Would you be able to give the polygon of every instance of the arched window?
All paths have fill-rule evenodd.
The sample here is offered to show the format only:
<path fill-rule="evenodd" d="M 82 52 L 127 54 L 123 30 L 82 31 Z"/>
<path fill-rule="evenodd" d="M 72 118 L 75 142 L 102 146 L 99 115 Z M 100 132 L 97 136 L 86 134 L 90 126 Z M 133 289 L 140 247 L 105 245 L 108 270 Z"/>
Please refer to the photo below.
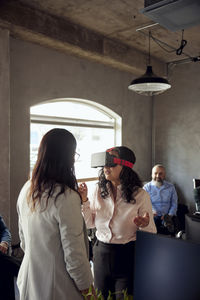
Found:
<path fill-rule="evenodd" d="M 30 144 L 30 168 L 31 172 L 36 160 L 39 144 L 44 134 L 52 128 L 64 128 L 73 133 L 77 141 L 77 147 L 76 151 L 81 155 L 75 164 L 76 175 L 78 179 L 83 179 L 87 181 L 97 177 L 98 175 L 98 170 L 90 168 L 91 156 L 92 153 L 104 151 L 108 148 L 110 148 L 116 145 L 121 145 L 121 117 L 109 109 L 101 105 L 91 101 L 78 99 L 60 99 L 56 101 L 52 101 L 33 106 L 30 109 L 30 117 L 31 121 L 30 132 L 31 139 Z"/>

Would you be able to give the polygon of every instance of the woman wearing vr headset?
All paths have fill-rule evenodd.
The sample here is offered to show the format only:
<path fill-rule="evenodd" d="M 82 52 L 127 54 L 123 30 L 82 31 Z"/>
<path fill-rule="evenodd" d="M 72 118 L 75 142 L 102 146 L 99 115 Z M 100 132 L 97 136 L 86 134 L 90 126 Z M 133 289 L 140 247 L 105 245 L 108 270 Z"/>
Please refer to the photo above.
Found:
<path fill-rule="evenodd" d="M 105 300 L 107 299 L 109 292 L 113 293 L 113 299 L 123 299 L 122 291 L 127 290 L 128 295 L 133 295 L 134 252 L 136 236 L 136 231 L 139 229 L 151 232 L 156 234 L 156 228 L 154 223 L 150 198 L 147 192 L 142 189 L 142 183 L 137 173 L 132 169 L 136 159 L 133 151 L 126 147 L 121 146 L 108 149 L 106 152 L 105 166 L 100 170 L 99 176 L 99 180 L 94 193 L 90 199 L 87 198 L 87 187 L 85 183 L 79 184 L 79 191 L 82 197 L 82 209 L 85 221 L 88 228 L 96 228 L 96 234 L 97 240 L 93 248 L 94 260 L 94 284 L 97 289 L 102 292 Z"/>

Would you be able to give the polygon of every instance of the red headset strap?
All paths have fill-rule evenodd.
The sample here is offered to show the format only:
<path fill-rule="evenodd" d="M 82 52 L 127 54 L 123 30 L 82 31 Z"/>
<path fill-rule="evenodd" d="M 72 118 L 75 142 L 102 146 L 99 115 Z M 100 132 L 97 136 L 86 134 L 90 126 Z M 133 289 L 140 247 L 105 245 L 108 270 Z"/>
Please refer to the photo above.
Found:
<path fill-rule="evenodd" d="M 107 149 L 106 152 L 110 152 L 114 150 L 116 148 L 114 147 Z"/>
<path fill-rule="evenodd" d="M 118 158 L 114 157 L 113 162 L 116 164 L 125 166 L 130 168 L 134 168 L 133 167 L 134 164 L 128 161 Z"/>
<path fill-rule="evenodd" d="M 116 164 L 125 166 L 130 168 L 134 168 L 133 167 L 134 164 L 128 161 L 118 158 L 114 158 L 113 162 Z M 114 148 L 116 147 L 113 147 L 108 149 L 107 148 L 106 152 L 110 152 L 116 149 Z"/>

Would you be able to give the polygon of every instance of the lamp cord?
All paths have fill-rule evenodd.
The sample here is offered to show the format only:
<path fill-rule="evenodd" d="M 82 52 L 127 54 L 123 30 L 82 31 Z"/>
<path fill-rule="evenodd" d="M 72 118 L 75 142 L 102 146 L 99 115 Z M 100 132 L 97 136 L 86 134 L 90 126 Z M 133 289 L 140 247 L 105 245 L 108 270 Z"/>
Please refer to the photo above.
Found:
<path fill-rule="evenodd" d="M 176 54 L 179 55 L 181 55 L 184 47 L 186 46 L 187 42 L 184 38 L 183 40 L 184 30 L 182 30 L 182 38 L 180 47 L 176 50 Z"/>
<path fill-rule="evenodd" d="M 150 41 L 151 35 L 151 31 L 149 31 L 149 49 L 148 62 L 149 67 L 151 63 L 150 52 Z"/>
<path fill-rule="evenodd" d="M 156 44 L 157 42 L 158 47 L 159 46 L 165 51 L 169 53 L 176 52 L 177 55 L 181 55 L 183 52 L 184 47 L 186 46 L 187 42 L 185 39 L 183 39 L 184 30 L 182 30 L 182 35 L 181 44 L 179 48 L 178 49 L 174 49 L 174 48 L 163 42 L 157 39 L 151 35 L 151 37 Z M 170 47 L 168 48 L 173 48 L 172 50 L 169 50 L 165 47 L 164 46 Z M 192 57 L 188 55 L 184 53 L 186 56 L 190 57 Z M 161 45 L 165 45 L 163 46 Z"/>
<path fill-rule="evenodd" d="M 177 50 L 173 48 L 173 50 L 172 47 L 163 42 L 159 40 L 153 36 L 151 34 L 151 37 L 156 44 L 165 51 L 169 53 L 175 52 Z M 163 46 L 162 45 L 162 44 L 168 47 L 172 49 L 172 50 L 169 50 Z"/>

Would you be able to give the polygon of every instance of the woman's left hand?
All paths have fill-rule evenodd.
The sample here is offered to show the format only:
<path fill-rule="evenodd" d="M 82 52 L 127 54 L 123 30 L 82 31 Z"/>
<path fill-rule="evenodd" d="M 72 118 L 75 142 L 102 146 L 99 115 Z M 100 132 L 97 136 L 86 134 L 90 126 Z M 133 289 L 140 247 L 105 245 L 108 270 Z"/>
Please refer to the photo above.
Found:
<path fill-rule="evenodd" d="M 149 215 L 150 214 L 146 212 L 143 216 L 136 216 L 134 219 L 134 223 L 135 223 L 137 227 L 141 227 L 142 228 L 148 226 L 150 220 Z"/>

